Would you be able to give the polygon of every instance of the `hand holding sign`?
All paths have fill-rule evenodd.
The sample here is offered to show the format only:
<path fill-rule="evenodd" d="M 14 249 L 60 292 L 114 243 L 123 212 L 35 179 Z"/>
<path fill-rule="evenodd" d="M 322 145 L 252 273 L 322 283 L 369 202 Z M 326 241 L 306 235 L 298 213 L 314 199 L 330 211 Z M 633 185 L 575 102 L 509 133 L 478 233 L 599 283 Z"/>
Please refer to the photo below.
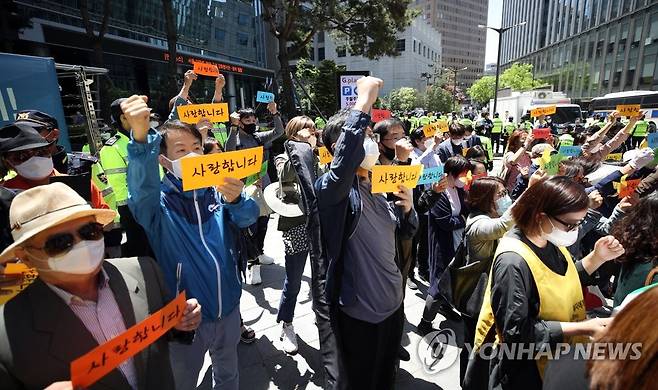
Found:
<path fill-rule="evenodd" d="M 219 71 L 216 65 L 208 63 L 196 61 L 193 63 L 194 69 L 194 73 L 206 76 L 215 77 L 219 76 Z"/>
<path fill-rule="evenodd" d="M 192 298 L 186 301 L 186 306 L 181 320 L 174 328 L 180 331 L 192 331 L 196 329 L 199 325 L 201 321 L 201 306 L 196 299 Z"/>
<path fill-rule="evenodd" d="M 370 112 L 371 108 L 378 96 L 380 90 L 383 86 L 384 82 L 380 79 L 375 77 L 367 76 L 359 79 L 356 84 L 357 86 L 357 100 L 353 108 L 356 110 L 366 113 Z"/>
<path fill-rule="evenodd" d="M 197 75 L 194 70 L 189 70 L 185 72 L 184 77 L 184 85 L 188 87 L 189 88 L 196 79 L 197 81 Z"/>
<path fill-rule="evenodd" d="M 395 201 L 395 205 L 402 208 L 404 215 L 408 214 L 411 210 L 413 206 L 413 197 L 412 190 L 404 185 L 400 185 L 399 188 L 400 192 L 396 193 L 396 197 L 400 200 Z"/>
<path fill-rule="evenodd" d="M 260 103 L 269 103 L 274 101 L 275 97 L 273 93 L 261 91 L 257 91 L 257 94 L 256 101 Z"/>
<path fill-rule="evenodd" d="M 267 108 L 270 113 L 270 114 L 275 115 L 278 113 L 278 109 L 277 104 L 273 101 L 272 101 L 268 103 Z"/>
<path fill-rule="evenodd" d="M 402 138 L 396 142 L 395 147 L 395 154 L 396 158 L 400 161 L 406 162 L 408 160 L 410 155 L 414 148 L 410 141 L 406 138 Z"/>
<path fill-rule="evenodd" d="M 225 200 L 229 203 L 234 203 L 241 195 L 244 187 L 244 183 L 240 180 L 235 178 L 229 177 L 225 177 L 223 183 L 216 187 L 217 191 L 222 194 Z"/>

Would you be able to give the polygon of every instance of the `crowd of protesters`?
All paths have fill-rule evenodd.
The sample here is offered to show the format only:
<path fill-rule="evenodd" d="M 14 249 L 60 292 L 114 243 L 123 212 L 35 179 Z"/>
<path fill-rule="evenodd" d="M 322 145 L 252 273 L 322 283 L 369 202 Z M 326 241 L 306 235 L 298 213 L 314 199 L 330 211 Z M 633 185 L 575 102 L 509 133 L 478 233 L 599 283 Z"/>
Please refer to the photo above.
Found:
<path fill-rule="evenodd" d="M 358 97 L 353 107 L 337 112 L 326 121 L 302 116 L 283 119 L 275 102 L 267 103 L 268 130 L 252 108 L 240 107 L 225 124 L 203 119 L 193 126 L 179 120 L 178 107 L 193 103 L 188 92 L 197 75 L 188 70 L 180 92 L 171 100 L 166 122 L 152 112 L 146 95 L 125 96 L 110 105 L 114 133 L 95 156 L 83 152 L 67 153 L 58 145 L 59 125 L 52 115 L 35 110 L 19 111 L 16 121 L 0 129 L 0 263 L 23 263 L 39 272 L 37 279 L 0 307 L 0 389 L 71 388 L 70 362 L 132 327 L 184 291 L 188 299 L 181 321 L 164 336 L 118 366 L 89 388 L 136 389 L 194 389 L 207 352 L 211 357 L 214 389 L 239 389 L 238 344 L 255 342 L 257 335 L 241 321 L 240 304 L 243 283 L 261 284 L 260 266 L 272 264 L 274 253 L 264 254 L 269 219 L 275 218 L 283 239 L 286 274 L 276 320 L 281 323 L 281 349 L 290 355 L 299 351 L 293 320 L 305 264 L 311 262 L 311 293 L 326 389 L 394 389 L 400 361 L 411 359 L 402 341 L 405 320 L 417 324 L 415 331 L 423 337 L 436 331 L 439 313 L 471 348 L 471 357 L 462 351 L 460 383 L 464 389 L 536 389 L 565 382 L 568 388 L 650 388 L 658 347 L 653 327 L 658 275 L 658 157 L 642 114 L 623 119 L 616 111 L 572 133 L 558 134 L 549 117 L 524 118 L 517 124 L 512 117 L 486 113 L 403 115 L 372 123 L 370 113 L 385 81 L 370 76 L 357 80 Z M 227 178 L 218 186 L 184 191 L 182 159 L 262 147 L 264 160 L 275 168 L 244 179 Z M 640 359 L 618 363 L 611 358 L 578 363 L 571 359 L 557 364 L 544 358 L 517 359 L 502 354 L 483 361 L 480 348 L 500 349 L 514 345 L 533 346 L 535 352 L 561 344 L 604 342 L 644 342 Z M 443 168 L 443 176 L 435 182 L 384 194 L 372 193 L 372 167 L 420 165 L 425 169 Z M 427 286 L 422 318 L 405 315 L 405 291 Z M 223 102 L 224 76 L 216 77 L 212 103 Z M 2 274 L 3 287 L 24 283 L 21 277 Z M 318 149 L 324 146 L 333 158 L 329 164 L 320 163 Z M 427 125 L 444 120 L 447 131 L 429 132 Z M 577 155 L 561 156 L 561 146 L 579 147 Z M 275 155 L 271 144 L 283 137 L 283 152 Z M 555 172 L 547 167 L 556 156 L 561 158 Z M 612 369 L 627 372 L 619 377 L 609 374 Z M 500 158 L 500 169 L 493 170 L 494 158 Z M 610 156 L 621 153 L 620 161 L 608 161 Z"/>

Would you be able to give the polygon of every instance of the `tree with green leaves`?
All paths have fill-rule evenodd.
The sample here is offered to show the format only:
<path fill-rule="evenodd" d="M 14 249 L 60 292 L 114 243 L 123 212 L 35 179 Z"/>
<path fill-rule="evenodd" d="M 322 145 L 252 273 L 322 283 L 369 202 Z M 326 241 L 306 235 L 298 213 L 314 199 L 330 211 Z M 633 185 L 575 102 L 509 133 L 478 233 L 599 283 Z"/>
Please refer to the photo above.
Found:
<path fill-rule="evenodd" d="M 507 69 L 500 75 L 499 88 L 510 88 L 516 91 L 527 91 L 546 84 L 544 80 L 534 79 L 533 72 L 533 64 L 526 64 L 516 63 Z M 484 76 L 478 80 L 468 89 L 468 93 L 474 101 L 482 105 L 487 104 L 490 100 L 494 98 L 495 80 L 495 76 Z"/>
<path fill-rule="evenodd" d="M 337 98 L 336 93 L 338 86 L 338 73 L 345 70 L 345 66 L 337 65 L 333 60 L 322 60 L 317 68 L 306 59 L 300 59 L 296 66 L 296 78 L 304 85 L 312 100 L 313 105 L 301 90 L 297 87 L 297 96 L 301 97 L 301 107 L 309 107 L 309 114 L 316 115 L 320 115 L 320 113 L 326 118 L 332 115 L 337 105 Z"/>
<path fill-rule="evenodd" d="M 451 93 L 437 85 L 432 85 L 427 88 L 425 92 L 424 99 L 425 101 L 424 108 L 429 111 L 434 112 L 447 112 L 452 111 L 453 107 L 453 98 Z"/>
<path fill-rule="evenodd" d="M 339 34 L 345 38 L 351 52 L 362 54 L 366 57 L 372 59 L 385 55 L 396 55 L 396 33 L 404 31 L 419 11 L 408 8 L 412 0 L 349 1 L 323 0 L 263 0 L 263 18 L 278 41 L 278 58 L 283 92 L 281 98 L 282 111 L 292 117 L 297 113 L 294 100 L 290 61 L 306 56 L 308 47 L 316 33 L 323 31 Z"/>
<path fill-rule="evenodd" d="M 408 87 L 401 87 L 401 88 L 392 90 L 389 94 L 386 99 L 386 104 L 390 110 L 395 111 L 400 111 L 404 112 L 412 110 L 417 107 L 418 107 L 419 97 L 418 91 L 416 89 Z"/>
<path fill-rule="evenodd" d="M 494 97 L 495 81 L 495 76 L 484 76 L 475 82 L 467 91 L 470 96 L 472 100 L 481 105 L 485 105 Z"/>
<path fill-rule="evenodd" d="M 544 84 L 541 80 L 535 80 L 533 74 L 533 64 L 526 64 L 516 63 L 504 71 L 500 77 L 500 85 L 504 88 L 511 88 L 516 91 L 527 91 Z"/>

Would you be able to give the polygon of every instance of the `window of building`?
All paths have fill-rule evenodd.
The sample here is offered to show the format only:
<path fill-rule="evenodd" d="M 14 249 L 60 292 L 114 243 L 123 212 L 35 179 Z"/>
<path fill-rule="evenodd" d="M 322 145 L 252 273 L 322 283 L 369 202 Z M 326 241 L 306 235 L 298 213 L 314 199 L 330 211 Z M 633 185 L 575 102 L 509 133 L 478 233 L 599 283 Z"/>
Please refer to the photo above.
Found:
<path fill-rule="evenodd" d="M 415 38 L 413 41 L 413 52 L 416 53 L 416 48 L 417 44 Z"/>
<path fill-rule="evenodd" d="M 398 39 L 396 42 L 396 51 L 400 52 L 404 52 L 405 51 L 406 41 L 405 39 Z"/>
<path fill-rule="evenodd" d="M 225 39 L 226 34 L 226 30 L 215 28 L 214 31 L 215 40 L 223 42 Z"/>
<path fill-rule="evenodd" d="M 249 35 L 245 33 L 239 32 L 237 34 L 237 43 L 242 46 L 248 46 L 249 39 Z"/>
<path fill-rule="evenodd" d="M 346 48 L 343 46 L 339 46 L 337 47 L 336 48 L 336 53 L 337 57 L 346 57 Z"/>
<path fill-rule="evenodd" d="M 316 60 L 315 59 L 315 52 L 314 48 L 311 48 L 310 52 L 309 50 L 309 59 L 312 61 Z"/>
<path fill-rule="evenodd" d="M 250 15 L 249 15 L 241 13 L 239 14 L 238 15 L 238 24 L 244 26 L 249 24 L 251 19 Z"/>
<path fill-rule="evenodd" d="M 325 41 L 324 32 L 322 31 L 317 34 L 317 42 L 320 43 L 324 43 Z"/>
<path fill-rule="evenodd" d="M 323 46 L 322 48 L 318 48 L 318 59 L 319 61 L 323 61 L 325 58 L 325 49 Z"/>

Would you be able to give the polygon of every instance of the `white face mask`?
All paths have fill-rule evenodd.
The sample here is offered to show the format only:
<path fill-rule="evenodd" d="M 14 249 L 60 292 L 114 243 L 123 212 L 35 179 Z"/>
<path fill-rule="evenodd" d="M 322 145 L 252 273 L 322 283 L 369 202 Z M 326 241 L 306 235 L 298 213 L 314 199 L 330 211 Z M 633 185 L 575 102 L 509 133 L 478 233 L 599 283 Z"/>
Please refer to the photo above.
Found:
<path fill-rule="evenodd" d="M 89 274 L 96 270 L 103 260 L 105 248 L 104 239 L 94 241 L 88 240 L 81 241 L 73 246 L 69 252 L 62 256 L 47 259 L 50 270 L 70 274 L 81 274 L 79 275 Z"/>
<path fill-rule="evenodd" d="M 15 170 L 18 175 L 29 180 L 40 180 L 50 176 L 53 171 L 53 160 L 49 157 L 44 157 L 34 156 L 26 161 L 14 167 Z"/>
<path fill-rule="evenodd" d="M 509 208 L 512 204 L 513 203 L 511 199 L 508 195 L 505 196 L 496 200 L 496 209 L 499 215 L 503 215 Z"/>
<path fill-rule="evenodd" d="M 577 241 L 578 237 L 578 228 L 571 231 L 567 232 L 556 228 L 550 220 L 548 221 L 551 223 L 552 229 L 551 233 L 547 234 L 542 232 L 545 239 L 550 242 L 556 246 L 561 247 L 568 247 L 572 245 Z"/>
<path fill-rule="evenodd" d="M 182 180 L 183 173 L 182 170 L 181 160 L 185 158 L 192 157 L 200 156 L 200 154 L 193 152 L 191 152 L 186 155 L 180 158 L 173 160 L 171 160 L 164 156 L 163 157 L 171 163 L 172 167 L 171 173 L 178 178 Z"/>
<path fill-rule="evenodd" d="M 151 128 L 157 128 L 159 126 L 159 122 L 155 121 L 150 121 L 149 124 Z"/>
<path fill-rule="evenodd" d="M 466 183 L 460 179 L 458 178 L 457 177 L 454 181 L 455 187 L 460 188 L 464 188 Z"/>
<path fill-rule="evenodd" d="M 364 169 L 370 171 L 375 164 L 378 160 L 380 155 L 379 148 L 376 142 L 374 142 L 371 138 L 366 136 L 364 140 L 363 146 L 365 154 L 364 158 L 360 165 Z"/>
<path fill-rule="evenodd" d="M 458 146 L 462 145 L 463 139 L 459 138 L 461 139 L 451 139 L 452 144 L 456 146 Z"/>

